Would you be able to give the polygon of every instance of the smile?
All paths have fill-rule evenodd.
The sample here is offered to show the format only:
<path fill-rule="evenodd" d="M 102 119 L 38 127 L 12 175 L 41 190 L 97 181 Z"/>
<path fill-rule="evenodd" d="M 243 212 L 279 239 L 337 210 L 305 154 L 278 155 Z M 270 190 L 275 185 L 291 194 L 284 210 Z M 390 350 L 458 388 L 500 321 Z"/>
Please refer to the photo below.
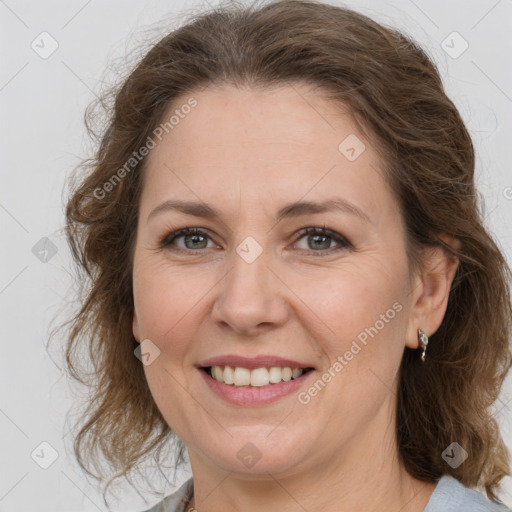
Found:
<path fill-rule="evenodd" d="M 280 357 L 267 355 L 261 355 L 251 358 L 233 355 L 224 355 L 202 361 L 197 368 L 210 393 L 228 403 L 237 406 L 264 406 L 297 393 L 313 378 L 316 372 L 316 368 L 306 363 Z"/>
<path fill-rule="evenodd" d="M 263 367 L 252 369 L 241 367 L 235 367 L 227 366 L 214 366 L 205 368 L 205 371 L 216 381 L 237 387 L 249 386 L 254 387 L 262 387 L 290 381 L 298 378 L 311 369 L 272 366 L 267 368 Z"/>

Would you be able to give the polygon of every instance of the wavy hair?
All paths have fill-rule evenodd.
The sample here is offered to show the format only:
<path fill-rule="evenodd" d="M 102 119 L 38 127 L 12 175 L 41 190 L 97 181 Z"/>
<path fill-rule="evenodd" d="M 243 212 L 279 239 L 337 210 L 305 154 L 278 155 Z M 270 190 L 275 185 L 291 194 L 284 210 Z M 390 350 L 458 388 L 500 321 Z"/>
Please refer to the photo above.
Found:
<path fill-rule="evenodd" d="M 96 478 L 106 480 L 101 459 L 108 462 L 111 473 L 105 491 L 114 479 L 127 476 L 152 454 L 159 463 L 161 450 L 174 439 L 183 461 L 184 446 L 173 433 L 152 398 L 140 361 L 133 354 L 138 345 L 132 334 L 133 297 L 132 284 L 132 260 L 145 158 L 141 160 L 106 193 L 97 193 L 149 138 L 177 97 L 205 87 L 227 84 L 264 88 L 294 83 L 309 83 L 340 105 L 348 108 L 359 127 L 381 153 L 383 172 L 400 206 L 407 229 L 407 249 L 411 269 L 421 264 L 420 249 L 439 244 L 459 259 L 444 321 L 430 341 L 427 361 L 422 365 L 415 351 L 405 348 L 400 368 L 396 416 L 399 457 L 406 470 L 417 479 L 433 482 L 448 473 L 467 486 L 480 486 L 495 500 L 500 480 L 510 473 L 509 457 L 491 410 L 512 362 L 509 340 L 511 327 L 510 270 L 503 255 L 484 224 L 484 218 L 474 180 L 475 155 L 472 140 L 454 103 L 447 97 L 434 62 L 415 42 L 401 33 L 349 9 L 307 0 L 281 0 L 246 6 L 234 1 L 194 15 L 153 45 L 124 79 L 101 98 L 105 121 L 95 156 L 77 167 L 66 209 L 66 233 L 83 287 L 80 307 L 72 319 L 66 344 L 66 366 L 71 376 L 89 387 L 90 400 L 73 447 L 81 467 Z M 456 469 L 448 465 L 440 454 L 455 440 L 470 454 L 467 460 Z M 443 233 L 460 240 L 460 248 L 454 250 L 441 241 Z M 92 373 L 80 367 L 80 351 L 86 347 Z M 96 105 L 87 111 L 86 120 L 92 120 Z"/>

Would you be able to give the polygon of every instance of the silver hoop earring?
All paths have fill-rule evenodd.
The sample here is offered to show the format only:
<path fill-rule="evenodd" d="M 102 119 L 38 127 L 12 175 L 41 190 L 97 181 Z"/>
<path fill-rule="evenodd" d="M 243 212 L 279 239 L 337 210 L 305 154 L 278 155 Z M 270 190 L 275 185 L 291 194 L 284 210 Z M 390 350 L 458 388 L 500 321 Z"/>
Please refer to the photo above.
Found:
<path fill-rule="evenodd" d="M 418 337 L 421 344 L 421 347 L 423 351 L 421 357 L 422 362 L 426 361 L 425 360 L 425 356 L 427 347 L 429 340 L 427 334 L 420 329 L 418 329 Z"/>

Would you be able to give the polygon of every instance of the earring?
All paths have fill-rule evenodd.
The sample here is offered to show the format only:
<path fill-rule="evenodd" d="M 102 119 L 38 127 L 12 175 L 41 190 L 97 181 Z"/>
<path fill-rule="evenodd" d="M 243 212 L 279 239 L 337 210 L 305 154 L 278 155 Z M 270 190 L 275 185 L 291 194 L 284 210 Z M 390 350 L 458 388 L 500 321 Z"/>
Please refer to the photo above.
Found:
<path fill-rule="evenodd" d="M 423 350 L 421 357 L 422 362 L 426 361 L 425 360 L 425 356 L 428 343 L 429 339 L 426 333 L 424 332 L 420 329 L 418 329 L 418 337 L 421 344 L 421 347 Z"/>

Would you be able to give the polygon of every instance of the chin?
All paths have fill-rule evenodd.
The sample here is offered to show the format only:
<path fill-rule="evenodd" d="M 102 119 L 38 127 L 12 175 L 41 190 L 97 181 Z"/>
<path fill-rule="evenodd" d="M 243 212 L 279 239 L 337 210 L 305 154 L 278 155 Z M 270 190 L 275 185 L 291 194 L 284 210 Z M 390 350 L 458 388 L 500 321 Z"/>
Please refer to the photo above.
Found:
<path fill-rule="evenodd" d="M 304 443 L 305 438 L 313 445 L 313 440 L 310 429 L 308 435 L 297 432 L 293 433 L 287 429 L 271 432 L 276 426 L 258 425 L 253 427 L 245 426 L 229 430 L 233 437 L 224 434 L 223 439 L 228 439 L 228 443 L 208 443 L 204 446 L 197 446 L 196 451 L 202 459 L 207 458 L 211 464 L 227 472 L 232 472 L 250 479 L 268 479 L 269 473 L 273 475 L 289 476 L 297 472 L 312 451 L 308 449 L 309 444 Z"/>

